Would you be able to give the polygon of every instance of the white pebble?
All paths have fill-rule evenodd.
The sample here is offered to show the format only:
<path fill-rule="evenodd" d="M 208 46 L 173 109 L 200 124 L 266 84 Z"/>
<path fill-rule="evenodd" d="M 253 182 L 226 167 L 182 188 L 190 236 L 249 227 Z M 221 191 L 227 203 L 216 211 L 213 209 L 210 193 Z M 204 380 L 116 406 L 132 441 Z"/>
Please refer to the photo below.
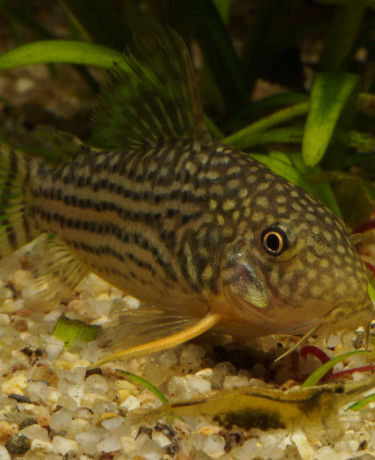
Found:
<path fill-rule="evenodd" d="M 66 454 L 70 451 L 77 451 L 79 446 L 77 442 L 76 441 L 67 439 L 61 436 L 55 435 L 52 442 L 53 446 L 53 451 L 61 455 L 65 455 Z"/>
<path fill-rule="evenodd" d="M 112 418 L 106 419 L 101 422 L 102 426 L 108 430 L 108 431 L 112 431 L 120 427 L 124 422 L 124 418 L 122 417 L 114 417 Z"/>
<path fill-rule="evenodd" d="M 153 431 L 152 436 L 152 440 L 158 443 L 161 447 L 165 447 L 165 446 L 170 444 L 171 443 L 170 439 L 161 432 L 159 431 Z"/>
<path fill-rule="evenodd" d="M 124 454 L 129 454 L 134 451 L 136 446 L 135 444 L 135 440 L 133 437 L 127 436 L 123 436 L 119 439 L 121 439 L 122 446 L 122 450 Z"/>
<path fill-rule="evenodd" d="M 293 433 L 293 434 L 291 438 L 292 440 L 295 444 L 302 459 L 306 460 L 310 460 L 312 459 L 314 454 L 314 450 L 311 444 L 307 438 L 305 433 L 301 431 L 300 431 Z"/>
<path fill-rule="evenodd" d="M 8 315 L 4 314 L 0 314 L 0 325 L 3 325 L 8 326 L 10 322 L 10 319 Z"/>
<path fill-rule="evenodd" d="M 63 408 L 58 411 L 52 414 L 51 416 L 49 425 L 51 429 L 59 433 L 60 432 L 68 429 L 72 421 L 72 411 L 71 411 L 67 409 Z"/>
<path fill-rule="evenodd" d="M 227 376 L 224 378 L 223 387 L 225 389 L 231 389 L 249 385 L 249 381 L 247 377 L 245 376 Z"/>
<path fill-rule="evenodd" d="M 136 409 L 140 407 L 140 404 L 137 398 L 132 395 L 129 395 L 121 405 L 121 407 L 125 408 L 130 411 Z"/>
<path fill-rule="evenodd" d="M 0 460 L 11 460 L 11 457 L 7 450 L 4 446 L 0 446 Z"/>
<path fill-rule="evenodd" d="M 34 81 L 28 78 L 22 77 L 21 77 L 16 80 L 15 87 L 16 92 L 20 94 L 25 93 L 31 90 L 35 87 L 35 85 Z"/>
<path fill-rule="evenodd" d="M 51 452 L 52 448 L 53 448 L 52 443 L 49 439 L 49 441 L 43 441 L 38 439 L 34 439 L 33 441 L 32 439 L 30 450 L 33 451 L 37 450 L 39 451 L 43 451 L 43 453 L 50 452 Z M 46 457 L 43 456 L 44 460 Z M 0 458 L 1 460 L 1 456 Z"/>
<path fill-rule="evenodd" d="M 189 399 L 191 396 L 191 391 L 185 378 L 177 376 L 174 376 L 169 380 L 168 385 L 168 390 L 169 394 L 177 399 Z"/>
<path fill-rule="evenodd" d="M 87 378 L 85 383 L 84 385 L 84 389 L 85 393 L 100 394 L 106 394 L 108 387 L 107 381 L 103 376 L 99 375 L 92 375 Z"/>
<path fill-rule="evenodd" d="M 45 349 L 48 357 L 51 361 L 55 361 L 56 359 L 63 350 L 64 346 L 64 342 L 60 340 L 53 336 L 47 335 L 42 335 L 42 338 L 45 343 Z"/>
<path fill-rule="evenodd" d="M 34 400 L 40 401 L 41 400 L 46 400 L 49 392 L 49 387 L 46 383 L 42 381 L 38 381 L 30 380 L 27 384 L 27 392 L 31 399 Z"/>
<path fill-rule="evenodd" d="M 202 357 L 205 355 L 205 350 L 201 347 L 197 345 L 192 344 L 188 344 L 188 345 L 184 347 L 181 353 L 180 360 L 180 364 L 189 367 L 189 370 L 194 372 L 199 369 L 201 362 Z"/>
<path fill-rule="evenodd" d="M 208 394 L 211 390 L 211 382 L 203 378 L 196 377 L 194 376 L 189 375 L 186 377 L 186 381 L 193 395 L 196 394 Z"/>
<path fill-rule="evenodd" d="M 98 452 L 96 447 L 98 442 L 99 443 L 100 442 L 103 436 L 101 431 L 97 429 L 94 428 L 90 431 L 79 433 L 76 437 L 76 441 L 81 445 L 84 452 L 89 455 L 92 455 Z"/>
<path fill-rule="evenodd" d="M 121 442 L 120 438 L 117 436 L 106 436 L 101 442 L 97 443 L 97 450 L 100 452 L 112 452 L 120 449 L 122 445 Z"/>
<path fill-rule="evenodd" d="M 154 441 L 149 439 L 149 438 L 146 434 L 142 434 L 138 436 L 135 442 L 137 451 L 138 451 L 139 455 L 145 457 L 149 460 L 159 460 L 162 456 L 162 449 L 158 443 Z"/>
<path fill-rule="evenodd" d="M 34 424 L 27 427 L 26 427 L 21 431 L 25 436 L 31 440 L 37 440 L 45 442 L 50 442 L 47 429 L 40 426 L 36 424 Z"/>

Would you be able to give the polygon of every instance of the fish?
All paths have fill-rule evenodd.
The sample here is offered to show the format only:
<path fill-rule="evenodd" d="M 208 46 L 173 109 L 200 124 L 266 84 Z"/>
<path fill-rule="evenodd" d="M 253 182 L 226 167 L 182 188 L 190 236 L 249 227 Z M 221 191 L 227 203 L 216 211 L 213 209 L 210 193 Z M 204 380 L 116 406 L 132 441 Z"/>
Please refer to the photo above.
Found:
<path fill-rule="evenodd" d="M 375 310 L 368 294 L 368 280 L 363 263 L 354 246 L 358 238 L 350 236 L 341 218 L 308 193 L 275 173 L 246 154 L 212 138 L 206 127 L 193 66 L 185 42 L 173 29 L 149 22 L 127 47 L 122 61 L 115 62 L 104 85 L 94 112 L 94 130 L 97 146 L 86 144 L 69 134 L 56 135 L 57 148 L 70 159 L 60 165 L 49 165 L 28 156 L 5 144 L 0 144 L 0 258 L 5 257 L 33 240 L 39 241 L 30 252 L 35 278 L 35 308 L 49 310 L 73 290 L 90 271 L 143 303 L 139 309 L 126 312 L 100 335 L 101 344 L 110 354 L 99 363 L 153 352 L 175 346 L 210 330 L 229 335 L 246 342 L 265 335 L 282 333 L 303 334 L 302 341 L 320 329 L 369 327 Z"/>

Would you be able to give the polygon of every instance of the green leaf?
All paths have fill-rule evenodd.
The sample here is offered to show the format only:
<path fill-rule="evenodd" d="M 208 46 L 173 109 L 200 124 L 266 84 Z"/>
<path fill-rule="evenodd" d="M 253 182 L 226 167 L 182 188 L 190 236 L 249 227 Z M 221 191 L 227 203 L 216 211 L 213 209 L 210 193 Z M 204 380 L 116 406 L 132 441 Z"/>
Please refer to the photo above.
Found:
<path fill-rule="evenodd" d="M 254 146 L 254 134 L 262 132 L 274 126 L 306 113 L 308 109 L 308 102 L 305 102 L 284 108 L 269 115 L 225 138 L 222 142 L 237 148 L 247 148 L 250 144 Z"/>
<path fill-rule="evenodd" d="M 365 2 L 360 0 L 343 1 L 336 7 L 330 24 L 326 32 L 323 48 L 320 55 L 319 66 L 320 70 L 337 70 L 345 67 L 346 62 L 351 55 L 356 41 L 358 37 L 359 28 L 366 10 Z"/>
<path fill-rule="evenodd" d="M 220 15 L 211 0 L 180 0 L 176 9 L 176 1 L 169 0 L 170 11 L 174 18 L 173 24 L 177 25 L 179 16 L 184 26 L 189 25 L 193 32 L 194 36 L 203 52 L 204 58 L 219 89 L 222 95 L 229 112 L 234 113 L 239 109 L 246 107 L 248 103 L 248 94 L 242 70 L 227 29 L 224 24 Z"/>
<path fill-rule="evenodd" d="M 311 93 L 310 104 L 303 140 L 302 149 L 303 156 L 306 166 L 313 166 L 318 164 L 325 152 L 330 142 L 335 129 L 350 97 L 356 88 L 358 81 L 358 76 L 343 72 L 327 72 L 318 74 L 314 82 Z"/>
<path fill-rule="evenodd" d="M 162 403 L 166 403 L 169 401 L 167 397 L 151 383 L 148 381 L 137 375 L 121 369 L 116 369 L 116 371 L 125 376 L 134 382 L 139 384 L 151 391 Z M 182 417 L 178 416 L 177 418 L 182 421 L 184 421 Z M 169 422 L 169 423 L 173 423 L 173 416 L 172 418 Z"/>
<path fill-rule="evenodd" d="M 367 405 L 371 402 L 375 401 L 375 393 L 374 393 L 367 396 L 361 400 L 351 405 L 345 409 L 345 411 L 349 410 L 356 411 L 360 410 L 362 408 Z"/>
<path fill-rule="evenodd" d="M 342 212 L 343 218 L 349 227 L 354 228 L 359 224 L 369 219 L 372 211 L 375 205 L 375 188 L 369 181 L 364 178 L 341 171 L 325 171 L 309 173 L 307 177 L 310 181 L 316 184 L 324 182 L 330 183 L 338 203 Z"/>
<path fill-rule="evenodd" d="M 8 69 L 16 67 L 37 64 L 44 64 L 54 62 L 61 62 L 97 66 L 105 68 L 111 68 L 114 61 L 118 62 L 122 62 L 122 54 L 105 47 L 93 44 L 82 42 L 62 40 L 48 40 L 46 41 L 39 41 L 21 46 L 0 55 L 0 69 Z"/>
<path fill-rule="evenodd" d="M 127 24 L 130 15 L 121 14 L 121 10 L 115 7 L 114 2 L 110 1 L 96 0 L 60 0 L 60 2 L 85 32 L 95 43 L 113 48 L 122 51 L 125 47 L 126 43 L 131 39 L 131 33 Z M 128 1 L 123 3 L 130 3 Z"/>
<path fill-rule="evenodd" d="M 85 342 L 89 342 L 95 339 L 100 327 L 96 325 L 90 325 L 79 320 L 70 319 L 62 315 L 57 321 L 53 331 L 52 335 L 61 340 L 65 343 L 67 349 L 69 349 L 72 345 L 76 339 L 81 339 Z"/>
<path fill-rule="evenodd" d="M 316 370 L 302 383 L 301 388 L 305 388 L 317 385 L 320 380 L 324 377 L 324 375 L 338 363 L 346 359 L 351 356 L 364 353 L 369 353 L 371 350 L 355 350 L 357 351 L 348 352 L 338 356 L 329 361 L 321 366 Z"/>
<path fill-rule="evenodd" d="M 164 403 L 168 402 L 168 398 L 152 384 L 148 381 L 130 372 L 120 369 L 116 369 L 116 371 L 125 376 L 136 383 L 137 383 L 150 390 L 160 401 Z"/>

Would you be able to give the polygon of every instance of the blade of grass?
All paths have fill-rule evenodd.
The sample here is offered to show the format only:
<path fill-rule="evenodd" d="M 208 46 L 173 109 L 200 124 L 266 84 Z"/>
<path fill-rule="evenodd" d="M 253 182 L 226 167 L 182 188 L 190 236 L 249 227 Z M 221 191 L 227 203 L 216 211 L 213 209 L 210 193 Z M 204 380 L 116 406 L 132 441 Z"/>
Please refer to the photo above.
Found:
<path fill-rule="evenodd" d="M 230 113 L 234 113 L 238 110 L 244 108 L 248 103 L 248 93 L 243 75 L 240 66 L 239 61 L 233 47 L 229 34 L 216 8 L 210 0 L 180 0 L 178 10 L 174 1 L 169 0 L 170 8 L 172 12 L 173 24 L 184 23 L 189 24 L 193 32 L 194 37 L 198 42 L 210 71 L 224 99 L 227 108 Z"/>
<path fill-rule="evenodd" d="M 152 384 L 148 381 L 137 375 L 122 369 L 116 369 L 116 371 L 128 378 L 134 382 L 141 385 L 151 391 L 160 401 L 164 403 L 168 402 L 168 398 L 159 390 Z"/>
<path fill-rule="evenodd" d="M 374 393 L 367 396 L 361 400 L 354 403 L 345 409 L 345 412 L 349 410 L 356 411 L 360 410 L 362 408 L 372 402 L 375 401 L 375 393 Z"/>
<path fill-rule="evenodd" d="M 341 4 L 337 6 L 331 23 L 325 38 L 323 49 L 320 56 L 319 67 L 322 70 L 336 70 L 340 69 L 347 56 L 351 53 L 358 33 L 361 22 L 366 10 L 366 6 L 360 1 L 356 0 L 347 4 Z"/>
<path fill-rule="evenodd" d="M 256 3 L 255 15 L 244 44 L 242 59 L 246 80 L 247 87 L 252 93 L 256 80 L 265 73 L 270 73 L 270 68 L 273 68 L 274 62 L 278 60 L 281 54 L 292 44 L 290 38 L 295 28 L 295 24 L 293 24 L 293 19 L 298 16 L 299 8 L 302 2 L 299 0 L 269 0 Z"/>
<path fill-rule="evenodd" d="M 310 105 L 303 139 L 302 150 L 304 160 L 307 166 L 313 166 L 319 163 L 325 152 L 329 144 L 340 117 L 343 113 L 348 102 L 358 83 L 358 76 L 343 72 L 326 72 L 317 75 L 311 92 Z"/>
<path fill-rule="evenodd" d="M 335 365 L 351 356 L 364 353 L 369 353 L 371 350 L 357 350 L 345 353 L 341 355 L 334 358 L 321 366 L 317 369 L 302 383 L 301 388 L 305 388 L 317 385 L 323 376 Z"/>
<path fill-rule="evenodd" d="M 55 62 L 61 62 L 97 66 L 105 68 L 111 68 L 114 61 L 120 62 L 124 65 L 121 53 L 102 46 L 83 42 L 60 40 L 40 41 L 24 45 L 7 52 L 0 55 L 0 69 L 8 69 L 16 67 L 37 64 Z"/>
<path fill-rule="evenodd" d="M 59 0 L 63 6 L 74 18 L 91 38 L 95 43 L 122 51 L 127 41 L 131 38 L 131 34 L 127 27 L 124 27 L 124 23 L 121 17 L 116 11 L 112 2 L 107 2 L 100 0 Z"/>
<path fill-rule="evenodd" d="M 248 141 L 254 133 L 258 133 L 284 122 L 307 113 L 309 105 L 308 102 L 304 102 L 280 110 L 259 120 L 256 122 L 230 135 L 223 139 L 223 142 L 237 148 L 246 148 L 248 145 Z"/>

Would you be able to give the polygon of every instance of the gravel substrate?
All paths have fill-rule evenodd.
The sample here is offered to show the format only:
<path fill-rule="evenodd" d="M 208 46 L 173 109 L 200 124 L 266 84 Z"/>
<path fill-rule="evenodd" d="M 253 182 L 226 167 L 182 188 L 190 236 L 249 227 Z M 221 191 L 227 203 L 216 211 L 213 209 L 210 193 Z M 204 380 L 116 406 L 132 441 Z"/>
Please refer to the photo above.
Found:
<path fill-rule="evenodd" d="M 246 386 L 276 388 L 282 384 L 284 389 L 292 385 L 291 379 L 298 374 L 309 374 L 318 365 L 315 358 L 299 361 L 295 354 L 275 365 L 268 359 L 278 342 L 271 338 L 264 339 L 261 348 L 252 356 L 220 344 L 214 347 L 211 339 L 187 344 L 149 356 L 104 366 L 102 374 L 87 372 L 87 368 L 104 354 L 95 343 L 79 344 L 68 351 L 64 349 L 64 343 L 52 335 L 53 328 L 59 316 L 64 312 L 67 317 L 103 325 L 122 309 L 137 307 L 137 302 L 90 274 L 66 303 L 46 314 L 28 308 L 33 304 L 33 282 L 28 269 L 27 256 L 19 253 L 2 262 L 0 269 L 0 299 L 2 306 L 0 317 L 1 354 L 0 359 L 0 460 L 15 459 L 133 459 L 226 459 L 338 459 L 359 458 L 363 460 L 375 458 L 375 426 L 370 407 L 360 412 L 344 412 L 342 408 L 327 419 L 306 430 L 305 426 L 266 431 L 255 429 L 245 431 L 234 427 L 228 430 L 216 424 L 209 417 L 184 417 L 184 421 L 166 417 L 156 421 L 145 418 L 134 425 L 134 410 L 142 409 L 145 414 L 161 406 L 161 402 L 148 390 L 119 376 L 116 367 L 125 369 L 146 379 L 163 391 L 168 398 L 180 400 L 209 395 L 211 391 Z M 355 333 L 331 336 L 328 342 L 331 356 L 352 350 Z M 347 366 L 352 368 L 367 364 L 366 359 L 361 355 L 335 367 L 337 371 Z M 236 362 L 241 355 L 244 366 L 220 359 L 220 354 L 225 352 L 224 358 Z M 357 373 L 352 378 L 368 380 L 370 375 Z M 323 342 L 318 338 L 316 344 L 324 347 Z"/>

